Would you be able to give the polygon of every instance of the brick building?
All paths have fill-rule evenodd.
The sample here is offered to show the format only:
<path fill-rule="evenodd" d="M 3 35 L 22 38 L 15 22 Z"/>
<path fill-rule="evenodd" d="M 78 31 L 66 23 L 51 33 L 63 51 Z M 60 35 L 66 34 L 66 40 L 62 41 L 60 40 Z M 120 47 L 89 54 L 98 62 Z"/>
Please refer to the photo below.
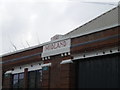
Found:
<path fill-rule="evenodd" d="M 46 43 L 41 44 L 37 46 L 28 48 L 23 50 L 21 50 L 11 53 L 6 54 L 1 56 L 2 58 L 2 84 L 3 88 L 57 88 L 119 88 L 120 86 L 120 58 L 119 60 L 120 54 L 120 29 L 118 17 L 118 7 L 116 7 L 111 10 L 90 21 L 87 23 L 64 35 L 57 35 L 51 38 L 51 41 Z"/>

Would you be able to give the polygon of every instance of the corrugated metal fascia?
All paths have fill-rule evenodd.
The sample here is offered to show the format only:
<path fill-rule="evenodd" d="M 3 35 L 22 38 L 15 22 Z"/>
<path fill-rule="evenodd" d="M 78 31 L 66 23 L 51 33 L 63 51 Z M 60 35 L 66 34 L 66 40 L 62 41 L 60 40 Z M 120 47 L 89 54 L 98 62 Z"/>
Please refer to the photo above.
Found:
<path fill-rule="evenodd" d="M 85 26 L 91 22 L 92 22 L 97 19 L 103 16 L 104 15 L 105 15 L 110 12 L 117 8 L 118 8 L 118 6 L 112 9 L 107 12 L 106 12 L 103 14 L 89 21 L 83 25 L 71 31 L 64 35 L 65 36 L 66 36 L 71 33 L 79 29 L 80 28 Z"/>

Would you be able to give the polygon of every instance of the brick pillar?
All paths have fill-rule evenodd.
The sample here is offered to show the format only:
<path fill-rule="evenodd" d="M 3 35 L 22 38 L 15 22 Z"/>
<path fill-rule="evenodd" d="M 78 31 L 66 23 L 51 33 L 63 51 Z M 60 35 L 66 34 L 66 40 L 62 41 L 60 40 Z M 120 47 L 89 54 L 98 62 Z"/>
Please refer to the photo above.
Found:
<path fill-rule="evenodd" d="M 42 73 L 42 88 L 46 88 L 46 90 L 48 90 L 50 87 L 50 71 L 51 67 L 50 66 L 46 66 L 42 68 L 43 72 Z"/>
<path fill-rule="evenodd" d="M 3 80 L 4 84 L 3 82 L 3 87 L 1 88 L 5 89 L 9 89 L 12 88 L 12 74 L 4 74 L 4 79 Z"/>
<path fill-rule="evenodd" d="M 61 83 L 61 88 L 75 88 L 75 64 L 73 63 L 68 63 L 66 64 L 61 64 L 60 77 L 61 75 L 60 79 L 61 77 L 61 82 L 60 85 Z"/>
<path fill-rule="evenodd" d="M 70 88 L 75 88 L 76 86 L 76 73 L 75 68 L 76 70 L 75 65 L 75 63 L 71 63 L 73 64 L 70 64 Z"/>
<path fill-rule="evenodd" d="M 25 89 L 28 88 L 28 68 L 25 68 L 24 71 L 24 87 Z"/>

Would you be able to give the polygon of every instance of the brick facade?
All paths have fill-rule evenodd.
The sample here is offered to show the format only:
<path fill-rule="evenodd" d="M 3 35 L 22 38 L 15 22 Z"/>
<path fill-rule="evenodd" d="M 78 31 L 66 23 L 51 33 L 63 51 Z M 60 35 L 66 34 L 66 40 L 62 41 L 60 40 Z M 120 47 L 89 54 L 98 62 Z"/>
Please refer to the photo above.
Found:
<path fill-rule="evenodd" d="M 2 57 L 3 63 L 3 76 L 7 70 L 13 70 L 14 67 L 22 65 L 29 64 L 34 62 L 43 61 L 44 64 L 51 63 L 51 66 L 46 66 L 48 67 L 44 68 L 43 69 L 42 79 L 41 88 L 48 88 L 46 89 L 53 88 L 75 88 L 76 86 L 76 71 L 75 69 L 76 65 L 73 61 L 73 63 L 61 64 L 60 63 L 65 60 L 72 59 L 73 59 L 74 54 L 79 54 L 93 51 L 95 52 L 98 50 L 105 49 L 109 48 L 118 47 L 120 46 L 120 35 L 119 30 L 120 32 L 120 27 L 116 27 L 112 28 L 98 32 L 78 37 L 72 38 L 71 41 L 70 55 L 62 56 L 60 55 L 62 54 L 51 56 L 50 55 L 50 59 L 46 60 L 42 60 L 41 55 L 43 46 L 37 47 L 36 48 L 21 52 L 20 52 L 10 55 Z M 12 82 L 11 84 L 12 78 L 11 74 L 7 75 L 9 76 L 4 76 L 3 83 L 3 88 L 11 88 L 12 86 Z M 24 88 L 28 88 L 28 71 L 26 68 L 24 71 L 24 78 L 25 76 L 24 83 Z"/>

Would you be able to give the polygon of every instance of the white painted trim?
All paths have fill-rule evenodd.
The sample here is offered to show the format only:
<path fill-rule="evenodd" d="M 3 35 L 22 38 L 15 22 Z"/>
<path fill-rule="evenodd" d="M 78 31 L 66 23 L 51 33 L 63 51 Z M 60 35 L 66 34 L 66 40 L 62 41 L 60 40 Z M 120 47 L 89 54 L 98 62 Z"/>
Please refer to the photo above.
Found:
<path fill-rule="evenodd" d="M 36 62 L 38 63 L 33 63 L 20 66 L 14 68 L 14 71 L 13 69 L 12 74 L 21 73 L 23 73 L 25 68 L 28 68 L 28 71 L 33 71 L 37 70 L 42 69 L 42 66 L 38 64 L 41 63 L 42 65 L 42 62 Z M 31 66 L 32 64 L 32 68 Z M 20 67 L 21 67 L 21 68 L 20 69 Z"/>
<path fill-rule="evenodd" d="M 53 64 L 50 63 L 45 64 L 41 65 L 41 67 L 51 66 Z"/>
<path fill-rule="evenodd" d="M 72 63 L 74 62 L 70 59 L 66 60 L 64 60 L 59 64 L 65 64 Z"/>
<path fill-rule="evenodd" d="M 13 70 L 12 73 L 13 74 L 19 73 L 23 73 L 24 72 L 24 68 L 20 69 L 21 68 L 17 68 Z"/>
<path fill-rule="evenodd" d="M 74 56 L 73 60 L 82 59 L 93 57 L 107 55 L 117 53 L 119 53 L 120 51 L 119 52 L 117 47 L 115 48 L 113 48 L 105 50 L 100 50 L 96 52 L 82 53 L 78 55 L 74 55 Z M 112 50 L 112 52 L 109 51 Z M 104 54 L 102 53 L 105 52 Z M 84 56 L 85 54 L 85 58 Z"/>
<path fill-rule="evenodd" d="M 42 69 L 43 68 L 39 65 L 31 67 L 30 68 L 29 66 L 28 71 L 33 71 Z"/>
<path fill-rule="evenodd" d="M 10 71 L 6 71 L 5 74 L 12 74 L 12 70 L 8 70 Z"/>

